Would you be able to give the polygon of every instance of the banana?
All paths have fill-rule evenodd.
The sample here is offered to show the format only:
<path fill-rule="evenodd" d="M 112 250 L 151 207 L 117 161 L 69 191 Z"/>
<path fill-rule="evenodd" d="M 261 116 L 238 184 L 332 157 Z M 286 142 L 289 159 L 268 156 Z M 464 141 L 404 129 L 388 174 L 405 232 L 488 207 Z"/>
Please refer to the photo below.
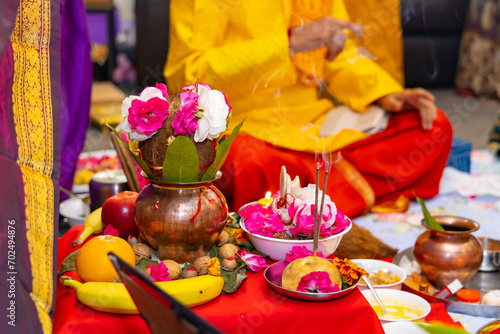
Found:
<path fill-rule="evenodd" d="M 80 235 L 72 244 L 73 247 L 82 245 L 85 240 L 91 235 L 100 233 L 103 231 L 103 227 L 101 218 L 101 214 L 102 208 L 99 208 L 95 210 L 86 218 L 84 223 L 85 227 Z"/>
<path fill-rule="evenodd" d="M 60 280 L 63 285 L 75 288 L 77 295 L 77 299 L 84 305 L 97 311 L 121 314 L 139 314 L 138 310 L 135 305 L 131 297 L 123 283 L 97 282 L 91 282 L 81 283 L 68 277 L 62 276 Z M 220 295 L 224 282 L 223 278 L 209 275 L 204 275 L 191 278 L 154 283 L 159 287 L 183 304 L 189 307 L 197 306 L 208 302 Z"/>

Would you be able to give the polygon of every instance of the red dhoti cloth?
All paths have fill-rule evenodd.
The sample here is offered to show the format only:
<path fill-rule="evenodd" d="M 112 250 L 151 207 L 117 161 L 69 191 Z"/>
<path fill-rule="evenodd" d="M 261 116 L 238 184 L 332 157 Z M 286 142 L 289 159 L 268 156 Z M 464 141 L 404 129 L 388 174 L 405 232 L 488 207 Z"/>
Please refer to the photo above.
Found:
<path fill-rule="evenodd" d="M 386 130 L 334 152 L 325 155 L 332 161 L 326 192 L 341 210 L 349 216 L 354 217 L 368 210 L 374 203 L 398 197 L 401 193 L 413 199 L 412 190 L 419 197 L 428 198 L 437 194 L 439 190 L 439 182 L 449 154 L 452 138 L 452 127 L 442 111 L 438 110 L 438 116 L 434 121 L 433 130 L 423 131 L 418 112 L 410 111 L 392 115 Z M 250 136 L 241 135 L 235 139 L 227 159 L 222 169 L 223 177 L 216 183 L 226 197 L 232 209 L 237 210 L 243 205 L 263 197 L 267 191 L 276 192 L 279 188 L 279 178 L 281 166 L 285 165 L 289 175 L 293 178 L 298 175 L 303 186 L 316 182 L 316 163 L 324 159 L 315 154 L 279 148 Z"/>

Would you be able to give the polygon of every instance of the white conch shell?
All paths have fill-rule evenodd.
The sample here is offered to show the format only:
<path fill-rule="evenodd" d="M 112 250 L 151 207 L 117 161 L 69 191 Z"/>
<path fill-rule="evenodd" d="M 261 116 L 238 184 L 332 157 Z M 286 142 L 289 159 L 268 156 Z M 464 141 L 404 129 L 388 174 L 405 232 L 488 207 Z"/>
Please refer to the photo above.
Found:
<path fill-rule="evenodd" d="M 300 181 L 299 176 L 296 176 L 294 180 L 292 181 L 290 176 L 287 173 L 287 184 L 286 189 L 287 193 L 291 194 L 294 198 L 302 198 L 303 192 L 303 191 L 300 185 Z"/>

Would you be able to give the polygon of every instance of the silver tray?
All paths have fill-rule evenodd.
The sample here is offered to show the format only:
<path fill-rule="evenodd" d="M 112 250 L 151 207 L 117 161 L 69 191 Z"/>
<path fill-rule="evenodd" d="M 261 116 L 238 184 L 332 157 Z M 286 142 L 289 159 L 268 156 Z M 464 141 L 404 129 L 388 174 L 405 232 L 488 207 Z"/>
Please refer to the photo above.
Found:
<path fill-rule="evenodd" d="M 474 316 L 479 316 L 483 317 L 496 318 L 500 317 L 500 306 L 494 306 L 466 303 L 458 301 L 454 295 L 447 299 L 440 299 L 420 292 L 403 283 L 403 289 L 418 295 L 430 302 L 442 302 L 445 304 L 447 311 L 466 314 Z M 478 272 L 465 284 L 465 288 L 474 289 L 480 291 L 483 295 L 490 290 L 500 289 L 500 272 Z M 413 246 L 397 253 L 393 260 L 393 263 L 398 265 L 403 255 L 406 255 L 410 261 L 414 261 Z"/>
<path fill-rule="evenodd" d="M 356 288 L 358 283 L 357 283 L 346 289 L 337 292 L 325 293 L 317 293 L 303 292 L 286 289 L 282 287 L 282 275 L 284 270 L 288 264 L 288 261 L 281 261 L 273 264 L 265 269 L 264 276 L 268 285 L 271 289 L 277 293 L 290 298 L 298 300 L 307 301 L 325 301 L 337 299 L 345 296 L 353 292 Z"/>

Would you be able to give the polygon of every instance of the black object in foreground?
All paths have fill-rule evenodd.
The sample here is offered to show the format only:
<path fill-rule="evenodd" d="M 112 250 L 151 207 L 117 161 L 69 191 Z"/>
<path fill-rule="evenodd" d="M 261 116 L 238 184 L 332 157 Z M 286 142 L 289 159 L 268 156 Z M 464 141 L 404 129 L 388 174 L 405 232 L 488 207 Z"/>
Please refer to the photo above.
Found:
<path fill-rule="evenodd" d="M 148 278 L 125 262 L 111 251 L 108 256 L 113 264 L 126 288 L 130 294 L 140 313 L 142 318 L 147 322 L 154 334 L 193 334 L 197 333 L 216 334 L 222 333 L 187 307 L 183 305 L 167 293 L 159 288 Z"/>

